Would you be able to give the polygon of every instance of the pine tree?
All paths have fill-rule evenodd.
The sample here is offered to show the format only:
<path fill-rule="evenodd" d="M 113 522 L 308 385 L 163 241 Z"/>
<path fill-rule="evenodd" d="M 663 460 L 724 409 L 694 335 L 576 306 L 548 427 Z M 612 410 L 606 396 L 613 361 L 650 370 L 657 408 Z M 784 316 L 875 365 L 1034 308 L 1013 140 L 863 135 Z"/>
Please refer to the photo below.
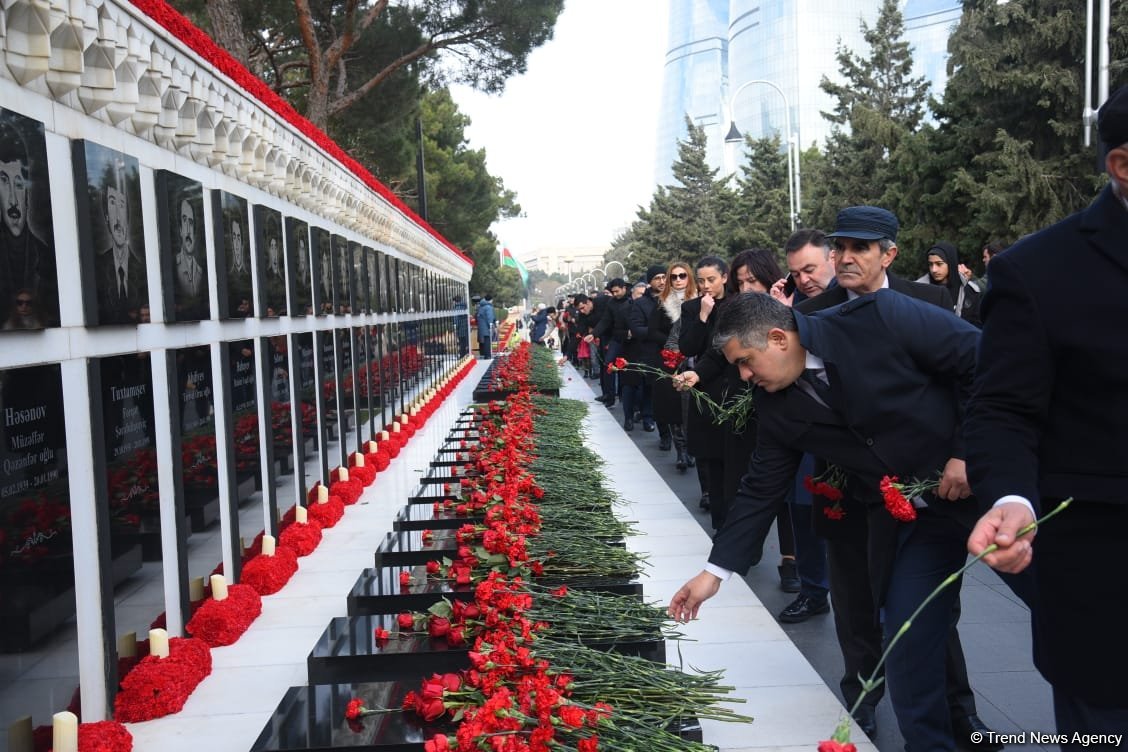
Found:
<path fill-rule="evenodd" d="M 745 138 L 746 160 L 741 170 L 731 227 L 726 234 L 731 238 L 730 245 L 733 252 L 752 247 L 781 249 L 791 231 L 787 163 L 787 154 L 782 149 L 779 133 L 760 139 Z"/>
<path fill-rule="evenodd" d="M 835 83 L 824 77 L 820 87 L 837 100 L 834 111 L 822 114 L 837 126 L 829 137 L 818 172 L 812 175 L 814 185 L 808 205 L 808 221 L 829 225 L 838 209 L 850 205 L 883 203 L 887 197 L 887 183 L 898 170 L 892 163 L 902 144 L 920 125 L 927 111 L 928 83 L 924 77 L 912 78 L 913 57 L 910 45 L 904 39 L 904 24 L 896 0 L 885 0 L 873 28 L 862 21 L 861 32 L 869 49 L 861 53 L 839 46 L 837 57 L 844 83 Z"/>
<path fill-rule="evenodd" d="M 934 174 L 943 178 L 943 189 L 923 206 L 929 223 L 938 227 L 967 254 L 974 254 L 988 239 L 1000 237 L 1009 242 L 1058 220 L 1090 203 L 1105 180 L 1097 171 L 1095 149 L 1083 147 L 1081 113 L 1083 103 L 1085 27 L 1084 5 L 1063 0 L 1027 0 L 1000 5 L 993 0 L 965 0 L 962 19 L 949 44 L 951 73 L 942 103 L 937 108 L 939 123 L 932 148 Z M 1111 38 L 1111 87 L 1128 82 L 1128 3 L 1112 3 Z"/>
<path fill-rule="evenodd" d="M 703 128 L 687 120 L 688 133 L 685 140 L 678 143 L 678 158 L 672 169 L 677 184 L 658 188 L 648 209 L 639 209 L 638 219 L 632 226 L 632 235 L 642 245 L 643 264 L 664 264 L 674 259 L 682 259 L 692 264 L 701 257 L 709 254 L 726 255 L 729 244 L 723 232 L 729 224 L 734 202 L 733 192 L 717 179 L 719 170 L 709 167 L 706 158 L 706 136 Z M 632 261 L 639 261 L 636 254 Z"/>

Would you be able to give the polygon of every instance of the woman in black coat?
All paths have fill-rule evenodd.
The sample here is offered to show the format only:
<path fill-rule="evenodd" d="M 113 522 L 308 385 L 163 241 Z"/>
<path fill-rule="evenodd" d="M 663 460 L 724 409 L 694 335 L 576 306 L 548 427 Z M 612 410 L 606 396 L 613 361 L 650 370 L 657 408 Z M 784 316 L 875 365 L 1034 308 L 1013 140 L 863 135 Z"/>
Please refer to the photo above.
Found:
<path fill-rule="evenodd" d="M 739 252 L 732 260 L 728 282 L 728 294 L 733 297 L 745 293 L 767 294 L 771 287 L 783 276 L 773 252 L 766 249 L 750 249 Z M 747 471 L 756 441 L 756 418 L 752 414 L 738 433 L 733 425 L 726 425 L 724 453 L 724 490 L 725 498 L 731 506 L 743 476 Z M 777 509 L 777 533 L 782 561 L 779 567 L 781 586 L 787 592 L 797 592 L 799 584 L 795 561 L 795 538 L 792 526 L 791 507 L 786 499 L 781 499 Z M 730 364 L 727 370 L 730 402 L 738 399 L 753 387 L 740 379 L 737 367 Z"/>
<path fill-rule="evenodd" d="M 698 378 L 696 388 L 704 392 L 718 405 L 722 402 L 728 386 L 727 361 L 711 344 L 719 311 L 727 301 L 728 264 L 718 256 L 705 256 L 695 266 L 696 284 L 701 296 L 682 304 L 679 348 L 685 356 L 694 358 L 693 369 Z M 699 474 L 707 491 L 708 501 L 702 500 L 702 506 L 708 503 L 713 529 L 721 529 L 727 515 L 728 507 L 724 491 L 724 428 L 713 424 L 712 412 L 691 398 L 687 423 L 687 449 L 696 459 Z"/>

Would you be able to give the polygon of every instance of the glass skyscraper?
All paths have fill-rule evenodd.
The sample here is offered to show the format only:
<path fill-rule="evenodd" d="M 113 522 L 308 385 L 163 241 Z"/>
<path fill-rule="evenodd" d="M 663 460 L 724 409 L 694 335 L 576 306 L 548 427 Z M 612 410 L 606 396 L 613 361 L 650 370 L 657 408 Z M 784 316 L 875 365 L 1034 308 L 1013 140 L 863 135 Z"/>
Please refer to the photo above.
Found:
<path fill-rule="evenodd" d="M 670 0 L 669 46 L 666 58 L 656 166 L 657 184 L 672 184 L 671 166 L 677 155 L 677 141 L 686 135 L 685 116 L 707 129 L 710 165 L 731 172 L 743 149 L 738 145 L 725 155 L 724 139 L 734 121 L 741 133 L 758 138 L 778 132 L 785 142 L 787 124 L 802 149 L 824 142 L 832 127 L 820 112 L 833 110 L 834 102 L 819 86 L 823 76 L 839 81 L 836 53 L 839 43 L 856 52 L 868 49 L 861 34 L 861 21 L 874 25 L 882 0 Z M 909 0 L 903 6 L 907 38 L 914 47 L 916 70 L 941 88 L 945 79 L 947 35 L 959 18 L 960 0 Z"/>

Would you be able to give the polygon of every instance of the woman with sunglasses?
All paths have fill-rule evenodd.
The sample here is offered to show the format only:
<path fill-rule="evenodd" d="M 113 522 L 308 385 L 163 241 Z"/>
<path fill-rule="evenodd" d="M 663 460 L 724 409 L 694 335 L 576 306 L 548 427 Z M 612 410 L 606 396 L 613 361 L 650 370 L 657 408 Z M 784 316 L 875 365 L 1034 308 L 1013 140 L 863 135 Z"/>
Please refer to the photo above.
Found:
<path fill-rule="evenodd" d="M 682 304 L 687 300 L 695 298 L 697 294 L 696 284 L 690 265 L 681 261 L 674 261 L 667 267 L 666 284 L 658 299 L 657 314 L 661 321 L 660 328 L 670 331 L 661 350 L 678 353 Z M 659 426 L 668 425 L 669 437 L 676 452 L 676 469 L 683 474 L 694 462 L 687 450 L 685 427 L 689 395 L 676 391 L 668 379 L 657 378 L 653 386 L 653 407 L 655 419 Z M 674 373 L 676 369 L 667 365 L 660 352 L 660 361 L 655 365 L 670 373 Z M 668 448 L 665 440 L 661 446 Z"/>

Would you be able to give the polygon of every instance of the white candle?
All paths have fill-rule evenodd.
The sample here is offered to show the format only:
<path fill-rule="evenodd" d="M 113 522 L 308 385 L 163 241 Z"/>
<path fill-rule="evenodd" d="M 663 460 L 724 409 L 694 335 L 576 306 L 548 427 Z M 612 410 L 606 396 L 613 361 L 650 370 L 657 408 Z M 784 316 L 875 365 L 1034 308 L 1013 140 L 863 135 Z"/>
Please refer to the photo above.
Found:
<path fill-rule="evenodd" d="M 204 583 L 202 577 L 195 577 L 190 580 L 189 587 L 189 596 L 190 602 L 194 603 L 203 600 L 204 596 Z"/>
<path fill-rule="evenodd" d="M 329 498 L 327 486 L 322 485 L 317 486 L 317 499 L 318 503 L 323 504 L 327 503 Z"/>
<path fill-rule="evenodd" d="M 74 713 L 66 711 L 53 714 L 53 727 L 52 748 L 53 752 L 78 752 L 78 719 Z"/>
<path fill-rule="evenodd" d="M 117 645 L 117 652 L 119 657 L 136 657 L 137 653 L 137 641 L 135 632 L 129 632 L 118 638 Z"/>
<path fill-rule="evenodd" d="M 393 422 L 392 429 L 393 433 L 399 433 L 401 429 L 401 426 L 399 421 L 398 420 Z"/>
<path fill-rule="evenodd" d="M 349 473 L 347 469 L 343 467 L 338 469 L 338 479 L 341 481 L 349 481 Z"/>
<path fill-rule="evenodd" d="M 380 440 L 382 441 L 386 441 L 390 439 L 390 436 L 388 431 L 385 430 L 380 432 Z"/>
<path fill-rule="evenodd" d="M 264 535 L 262 541 L 262 554 L 265 556 L 274 556 L 276 549 L 276 542 L 274 536 L 270 535 Z"/>
<path fill-rule="evenodd" d="M 364 455 L 358 452 L 354 454 L 354 465 L 357 467 L 364 467 L 365 463 Z"/>
<path fill-rule="evenodd" d="M 217 574 L 211 576 L 210 581 L 213 601 L 221 601 L 227 598 L 228 592 L 227 584 L 223 575 Z"/>
<path fill-rule="evenodd" d="M 417 407 L 412 407 L 410 414 L 413 417 L 417 416 L 419 411 Z"/>
<path fill-rule="evenodd" d="M 376 441 L 372 441 L 370 440 L 367 444 L 367 453 L 376 453 L 378 450 L 378 445 Z"/>
<path fill-rule="evenodd" d="M 298 504 L 295 509 L 295 521 L 300 524 L 307 524 L 308 520 L 308 517 L 306 508 Z"/>
<path fill-rule="evenodd" d="M 32 720 L 31 716 L 22 716 L 10 725 L 8 731 L 8 748 L 9 752 L 34 752 L 34 736 Z"/>
<path fill-rule="evenodd" d="M 163 629 L 153 629 L 149 631 L 149 650 L 150 654 L 159 658 L 167 658 L 169 654 L 169 640 L 167 631 Z"/>

